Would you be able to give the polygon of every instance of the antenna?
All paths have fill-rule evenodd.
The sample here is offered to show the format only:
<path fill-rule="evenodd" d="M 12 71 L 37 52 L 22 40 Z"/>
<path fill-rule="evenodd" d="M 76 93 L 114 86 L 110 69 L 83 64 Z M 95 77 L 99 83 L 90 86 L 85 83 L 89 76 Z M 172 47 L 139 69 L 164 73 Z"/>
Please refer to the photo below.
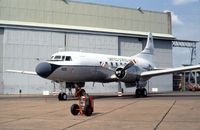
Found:
<path fill-rule="evenodd" d="M 137 7 L 137 10 L 143 14 L 144 13 L 141 7 Z"/>

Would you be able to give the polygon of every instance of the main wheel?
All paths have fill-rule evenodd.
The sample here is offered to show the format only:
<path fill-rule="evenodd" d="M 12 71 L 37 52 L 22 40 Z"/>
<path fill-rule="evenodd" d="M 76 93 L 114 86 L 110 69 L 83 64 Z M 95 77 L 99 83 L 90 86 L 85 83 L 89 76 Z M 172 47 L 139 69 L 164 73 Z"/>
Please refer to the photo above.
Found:
<path fill-rule="evenodd" d="M 65 93 L 59 93 L 58 98 L 59 101 L 67 100 L 67 94 Z"/>
<path fill-rule="evenodd" d="M 147 97 L 147 92 L 146 88 L 143 88 L 141 91 L 141 93 L 143 97 Z"/>
<path fill-rule="evenodd" d="M 65 93 L 62 94 L 62 99 L 65 100 L 67 100 L 67 94 Z"/>
<path fill-rule="evenodd" d="M 138 98 L 141 96 L 141 89 L 136 89 L 135 93 L 135 97 Z"/>
<path fill-rule="evenodd" d="M 71 107 L 71 113 L 74 115 L 78 115 L 79 111 L 79 105 L 77 104 L 73 104 Z"/>
<path fill-rule="evenodd" d="M 62 101 L 62 93 L 59 93 L 58 98 L 59 101 Z"/>
<path fill-rule="evenodd" d="M 91 116 L 93 111 L 91 106 L 87 105 L 88 106 L 85 106 L 84 110 L 84 114 L 87 116 Z"/>

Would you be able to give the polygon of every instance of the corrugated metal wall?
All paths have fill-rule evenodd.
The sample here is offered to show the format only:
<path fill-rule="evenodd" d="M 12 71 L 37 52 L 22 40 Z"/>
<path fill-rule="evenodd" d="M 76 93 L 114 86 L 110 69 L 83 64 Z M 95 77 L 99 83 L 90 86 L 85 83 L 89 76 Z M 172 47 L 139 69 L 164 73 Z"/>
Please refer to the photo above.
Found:
<path fill-rule="evenodd" d="M 64 38 L 64 34 L 62 33 L 53 32 L 37 31 L 30 30 L 12 29 L 5 29 L 4 34 L 4 52 L 3 63 L 4 71 L 8 69 L 24 70 L 33 71 L 35 70 L 35 66 L 40 62 L 47 59 L 51 56 L 51 54 L 58 51 L 58 48 L 63 48 Z M 5 86 L 5 92 L 3 93 L 17 93 L 21 88 L 23 93 L 38 93 L 43 91 L 41 90 L 47 90 L 51 89 L 53 85 L 50 81 L 46 80 L 43 79 L 37 76 L 27 75 L 8 73 L 4 73 L 3 77 Z"/>
<path fill-rule="evenodd" d="M 4 71 L 8 69 L 25 70 L 34 71 L 35 67 L 38 63 L 47 59 L 60 48 L 64 48 L 65 43 L 66 41 L 66 49 L 69 51 L 79 51 L 99 53 L 108 54 L 118 55 L 129 56 L 136 54 L 142 50 L 142 43 L 146 43 L 146 39 L 142 39 L 126 37 L 122 37 L 102 35 L 89 34 L 75 33 L 65 33 L 42 31 L 31 30 L 15 29 L 5 29 L 4 33 L 3 48 L 3 65 Z M 27 75 L 8 73 L 3 73 L 3 80 L 5 87 L 4 93 L 17 93 L 21 88 L 23 93 L 42 93 L 43 90 L 53 91 L 53 84 L 49 81 L 41 78 L 37 76 Z M 171 48 L 171 43 L 169 42 L 159 41 L 155 40 L 155 46 L 156 62 L 159 67 L 171 67 Z M 149 88 L 154 87 L 158 87 L 160 92 L 160 90 L 165 91 L 172 90 L 172 83 L 171 76 L 164 76 L 153 78 L 149 81 Z M 109 83 L 104 85 L 97 83 L 96 82 L 93 88 L 93 83 L 87 83 L 85 89 L 89 92 L 99 93 L 100 92 L 118 92 L 118 83 Z M 126 88 L 125 91 L 134 92 L 134 88 Z M 165 60 L 162 59 L 165 57 Z"/>
<path fill-rule="evenodd" d="M 118 41 L 118 37 L 114 36 L 99 35 L 83 34 L 68 33 L 67 32 L 66 37 L 67 50 L 76 51 L 92 52 L 95 53 L 110 54 L 117 55 L 118 53 L 118 44 L 117 46 Z"/>
<path fill-rule="evenodd" d="M 4 30 L 3 28 L 0 28 L 0 94 L 2 94 L 4 90 L 3 76 L 3 38 L 4 34 L 3 36 Z"/>
<path fill-rule="evenodd" d="M 155 53 L 155 63 L 158 68 L 168 68 L 172 67 L 172 45 L 171 41 L 157 40 L 154 41 Z M 152 91 L 152 88 L 158 88 L 159 93 L 160 92 L 167 91 L 172 91 L 172 83 L 173 85 L 172 75 L 170 74 L 171 75 L 166 75 L 154 77 L 150 79 L 147 87 L 149 88 L 149 91 Z"/>
<path fill-rule="evenodd" d="M 154 40 L 155 54 L 155 63 L 158 68 L 167 68 L 172 67 L 172 45 L 171 41 L 158 40 Z M 120 49 L 121 47 L 120 54 L 123 56 L 132 56 L 138 53 L 143 49 L 146 44 L 146 39 L 131 38 L 125 37 L 119 37 Z M 172 75 L 165 75 L 163 76 L 159 76 L 151 78 L 148 82 L 147 87 L 150 93 L 151 91 L 152 93 L 152 88 L 158 88 L 158 91 L 172 91 Z M 124 90 L 127 91 L 135 91 L 135 88 L 128 88 Z"/>
<path fill-rule="evenodd" d="M 145 44 L 144 39 L 140 39 L 127 37 L 90 34 L 76 33 L 53 32 L 56 30 L 43 31 L 37 31 L 37 28 L 33 29 L 10 29 L 6 28 L 3 35 L 0 29 L 0 82 L 3 76 L 3 80 L 0 85 L 5 86 L 5 93 L 17 93 L 20 88 L 23 89 L 23 93 L 36 93 L 41 92 L 43 89 L 48 90 L 54 85 L 51 82 L 38 77 L 26 75 L 6 73 L 2 73 L 2 65 L 4 70 L 9 69 L 17 69 L 34 71 L 36 64 L 49 58 L 51 54 L 58 51 L 60 47 L 63 48 L 66 42 L 67 50 L 80 51 L 94 52 L 98 53 L 131 56 L 142 50 L 141 43 Z M 62 0 L 0 0 L 0 21 L 5 20 L 9 21 L 24 22 L 53 24 L 64 25 L 86 26 L 87 27 L 101 28 L 125 30 L 132 31 L 151 32 L 165 34 L 171 34 L 171 21 L 170 14 L 168 13 L 149 11 L 145 11 L 141 12 L 136 9 L 124 8 L 119 7 L 102 5 L 77 2 L 71 2 L 67 4 Z M 166 44 L 161 41 L 156 41 L 156 56 L 159 67 L 171 66 L 171 58 L 172 60 L 170 43 L 166 41 Z M 104 88 L 100 83 L 93 88 L 91 83 L 87 85 L 89 90 L 93 92 L 96 91 L 100 92 L 111 91 L 117 91 L 117 83 L 106 84 Z M 159 78 L 154 78 L 149 82 L 150 86 L 164 86 L 168 89 L 171 89 L 172 83 L 170 77 L 164 77 L 158 77 L 163 80 L 156 81 Z M 162 60 L 164 56 L 166 60 Z M 42 28 L 38 29 L 42 30 Z"/>
<path fill-rule="evenodd" d="M 142 44 L 143 43 L 139 42 L 138 38 L 121 37 L 120 37 L 119 36 L 120 55 L 123 56 L 132 56 L 138 53 L 142 50 Z"/>
<path fill-rule="evenodd" d="M 112 36 L 89 34 L 68 33 L 66 33 L 66 34 L 66 44 L 67 50 L 72 51 L 79 51 L 97 53 L 106 54 L 117 55 L 118 53 L 118 37 L 116 36 Z M 87 92 L 97 93 L 104 92 L 117 92 L 118 88 L 117 87 L 117 83 L 108 83 L 104 84 L 104 88 L 103 85 L 99 83 L 95 83 L 93 87 L 93 83 L 86 83 L 85 88 Z"/>

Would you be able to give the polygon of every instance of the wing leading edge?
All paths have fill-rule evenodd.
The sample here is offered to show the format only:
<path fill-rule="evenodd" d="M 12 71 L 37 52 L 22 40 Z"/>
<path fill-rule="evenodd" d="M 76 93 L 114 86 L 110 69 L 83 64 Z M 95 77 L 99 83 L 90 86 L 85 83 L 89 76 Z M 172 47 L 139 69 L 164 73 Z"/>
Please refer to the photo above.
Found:
<path fill-rule="evenodd" d="M 196 65 L 192 66 L 182 67 L 172 68 L 161 70 L 155 70 L 143 72 L 141 73 L 141 77 L 150 77 L 162 75 L 169 74 L 176 72 L 178 72 L 187 71 L 200 69 L 200 65 Z"/>

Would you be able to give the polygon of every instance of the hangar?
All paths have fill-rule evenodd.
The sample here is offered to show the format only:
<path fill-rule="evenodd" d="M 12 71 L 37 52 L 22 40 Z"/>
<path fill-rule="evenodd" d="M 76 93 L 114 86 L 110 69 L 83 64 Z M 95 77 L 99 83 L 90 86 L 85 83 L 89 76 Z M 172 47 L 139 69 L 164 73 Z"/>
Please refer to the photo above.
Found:
<path fill-rule="evenodd" d="M 62 0 L 1 0 L 0 3 L 0 93 L 5 94 L 13 94 L 18 93 L 20 88 L 24 94 L 25 93 L 29 94 L 40 93 L 44 90 L 48 90 L 52 92 L 55 86 L 52 82 L 36 76 L 8 73 L 4 71 L 10 69 L 34 71 L 36 65 L 40 62 L 46 60 L 54 53 L 63 48 L 68 51 L 79 51 L 118 55 L 131 56 L 140 52 L 145 45 L 148 32 L 152 32 L 154 35 L 156 62 L 157 67 L 172 67 L 172 41 L 174 38 L 172 35 L 171 14 L 167 13 L 143 10 L 139 9 L 127 8 L 112 6 L 78 2 L 73 2 L 67 3 Z M 153 77 L 148 83 L 148 89 L 151 93 L 153 87 L 158 88 L 158 91 L 172 91 L 172 75 Z M 111 83 L 103 85 L 96 83 L 93 88 L 93 83 L 87 83 L 85 89 L 89 92 L 117 92 L 118 88 L 118 83 Z M 130 92 L 134 92 L 133 88 L 124 88 L 124 91 Z"/>

